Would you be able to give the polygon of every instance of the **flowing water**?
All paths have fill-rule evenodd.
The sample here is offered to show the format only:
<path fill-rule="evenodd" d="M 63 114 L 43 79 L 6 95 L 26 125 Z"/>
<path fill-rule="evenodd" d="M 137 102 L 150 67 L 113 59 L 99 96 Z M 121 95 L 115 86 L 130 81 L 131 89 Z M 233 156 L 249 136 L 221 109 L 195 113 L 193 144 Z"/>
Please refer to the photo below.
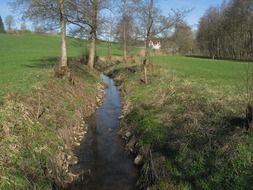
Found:
<path fill-rule="evenodd" d="M 95 114 L 88 123 L 89 129 L 85 139 L 81 144 L 79 149 L 77 150 L 79 159 L 79 163 L 74 168 L 74 170 L 87 172 L 90 174 L 84 176 L 68 189 L 72 190 L 132 190 L 136 189 L 135 185 L 137 176 L 137 170 L 133 165 L 130 157 L 124 150 L 124 146 L 122 140 L 117 133 L 119 126 L 119 122 L 118 118 L 121 113 L 121 99 L 117 88 L 113 80 L 102 74 L 102 78 L 106 86 L 105 95 L 102 106 L 97 110 Z"/>

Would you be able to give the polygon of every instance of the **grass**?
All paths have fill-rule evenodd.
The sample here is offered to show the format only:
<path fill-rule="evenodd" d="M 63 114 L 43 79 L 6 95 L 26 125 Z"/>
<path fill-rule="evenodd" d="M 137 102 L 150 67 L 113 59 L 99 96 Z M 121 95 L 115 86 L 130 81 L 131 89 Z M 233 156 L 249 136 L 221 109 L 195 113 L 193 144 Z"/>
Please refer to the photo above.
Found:
<path fill-rule="evenodd" d="M 48 75 L 48 71 L 52 68 L 54 63 L 50 62 L 50 58 L 56 58 L 60 56 L 60 38 L 57 36 L 42 35 L 30 34 L 14 35 L 6 34 L 0 34 L 0 42 L 1 40 L 0 49 L 0 85 L 1 89 L 0 96 L 2 96 L 7 93 L 22 92 L 29 91 L 33 85 L 42 80 L 47 79 Z M 81 50 L 81 48 L 74 45 L 74 41 L 70 39 L 69 56 L 77 56 Z"/>
<path fill-rule="evenodd" d="M 55 35 L 23 34 L 0 34 L 0 87 L 1 89 L 0 94 L 0 98 L 7 94 L 12 93 L 21 93 L 28 92 L 38 82 L 43 81 L 48 78 L 48 71 L 52 70 L 53 67 L 57 60 L 60 56 L 60 37 Z M 88 45 L 87 41 L 83 41 L 70 38 L 68 40 L 68 56 L 71 58 L 76 58 L 80 57 L 86 53 Z M 98 56 L 106 56 L 108 51 L 107 48 L 107 44 L 104 42 L 99 42 L 97 52 Z M 122 50 L 121 50 L 119 45 L 115 44 L 112 44 L 112 56 L 118 56 L 122 54 Z"/>
<path fill-rule="evenodd" d="M 131 64 L 119 65 L 115 66 L 113 74 L 122 84 L 122 88 L 127 95 L 124 99 L 125 103 L 130 103 L 131 107 L 126 116 L 126 121 L 137 126 L 134 131 L 139 140 L 140 145 L 151 144 L 154 152 L 166 158 L 164 167 L 165 175 L 156 175 L 156 180 L 143 177 L 139 181 L 149 179 L 149 184 L 161 189 L 250 189 L 252 185 L 252 165 L 253 161 L 252 134 L 242 129 L 245 106 L 247 102 L 246 83 L 246 69 L 248 65 L 244 62 L 211 60 L 176 56 L 156 56 L 152 58 L 153 66 L 148 73 L 149 85 L 144 85 L 140 80 L 142 74 L 140 66 Z M 64 127 L 74 126 L 82 117 L 83 105 L 87 105 L 94 100 L 96 84 L 99 79 L 85 67 L 75 66 L 77 83 L 74 87 L 59 80 L 55 80 L 50 77 L 50 71 L 60 55 L 60 36 L 29 34 L 14 35 L 6 34 L 0 34 L 0 98 L 9 94 L 19 94 L 1 103 L 0 112 L 0 130 L 1 144 L 0 169 L 1 177 L 0 189 L 47 189 L 50 185 L 51 180 L 45 175 L 41 175 L 48 159 L 64 145 L 63 140 L 57 140 L 56 131 Z M 73 59 L 85 54 L 87 47 L 87 41 L 68 39 L 68 48 L 69 56 Z M 97 52 L 99 56 L 107 56 L 107 43 L 99 42 Z M 47 111 L 39 121 L 33 113 L 37 113 L 40 104 Z M 117 44 L 113 44 L 112 54 L 118 57 L 122 52 Z M 34 91 L 34 86 L 43 88 Z M 73 130 L 68 129 L 64 136 Z M 135 53 L 137 49 L 133 48 L 131 52 Z M 154 167 L 150 170 L 159 170 Z"/>
<path fill-rule="evenodd" d="M 4 189 L 8 190 L 15 189 L 51 189 L 53 181 L 60 186 L 70 179 L 66 169 L 66 164 L 60 155 L 74 157 L 72 149 L 76 143 L 72 140 L 76 138 L 75 133 L 79 132 L 72 128 L 80 128 L 82 120 L 94 111 L 87 106 L 95 103 L 96 90 L 99 77 L 96 73 L 92 72 L 84 65 L 81 69 L 79 64 L 77 72 L 75 70 L 75 86 L 72 85 L 65 81 L 52 77 L 41 85 L 39 89 L 34 89 L 24 95 L 17 96 L 6 99 L 0 108 L 0 153 L 0 175 L 1 179 L 0 184 L 0 189 Z M 38 118 L 37 113 L 42 113 Z"/>
<path fill-rule="evenodd" d="M 108 43 L 101 41 L 97 43 L 97 51 L 96 49 L 97 55 L 102 56 L 108 56 Z M 113 56 L 122 56 L 123 54 L 123 52 L 122 45 L 121 45 L 117 43 L 113 43 L 111 44 L 112 52 L 111 51 L 112 55 Z M 128 53 L 129 55 L 133 55 L 137 53 L 138 53 L 139 49 L 139 48 L 132 46 L 134 47 L 129 47 Z"/>
<path fill-rule="evenodd" d="M 252 175 L 253 151 L 251 147 L 253 136 L 251 131 L 245 132 L 244 126 L 245 108 L 248 102 L 246 90 L 246 71 L 247 65 L 245 62 L 214 60 L 175 56 L 156 56 L 152 58 L 153 68 L 150 68 L 148 77 L 149 81 L 148 85 L 143 84 L 140 79 L 144 77 L 140 65 L 121 65 L 115 66 L 111 73 L 115 80 L 121 84 L 121 88 L 124 93 L 124 101 L 131 109 L 127 110 L 125 120 L 130 125 L 136 126 L 133 133 L 138 137 L 140 145 L 150 144 L 153 149 L 153 158 L 147 158 L 142 170 L 139 184 L 146 188 L 147 185 L 152 186 L 156 189 L 205 189 L 209 190 L 214 189 L 250 189 L 252 186 Z M 164 157 L 166 158 L 165 166 L 160 163 L 156 163 L 156 158 L 158 154 L 158 162 Z M 153 163 L 153 169 L 150 165 L 150 159 Z"/>
<path fill-rule="evenodd" d="M 247 75 L 248 75 L 247 71 L 249 67 L 247 62 L 234 61 L 220 60 L 216 60 L 200 58 L 195 58 L 179 56 L 154 56 L 151 61 L 156 65 L 158 64 L 171 72 L 175 72 L 175 74 L 180 76 L 181 78 L 185 78 L 198 85 L 202 85 L 228 93 L 232 90 L 233 93 L 241 94 L 246 92 L 247 82 Z"/>
<path fill-rule="evenodd" d="M 60 184 L 64 184 L 64 180 L 68 181 L 70 177 L 64 168 L 66 166 L 60 158 L 70 155 L 73 157 L 71 150 L 75 143 L 73 140 L 75 136 L 73 128 L 74 127 L 79 129 L 84 118 L 93 112 L 91 104 L 95 104 L 95 98 L 97 91 L 97 84 L 100 80 L 98 75 L 95 71 L 91 71 L 84 65 L 70 63 L 74 74 L 75 84 L 74 86 L 63 80 L 52 77 L 52 71 L 53 65 L 57 63 L 57 59 L 60 55 L 60 40 L 59 36 L 32 34 L 0 34 L 0 100 L 0 189 L 52 189 L 52 181 Z M 85 49 L 87 41 L 68 39 L 69 48 L 68 49 L 69 55 L 72 60 L 80 57 Z"/>

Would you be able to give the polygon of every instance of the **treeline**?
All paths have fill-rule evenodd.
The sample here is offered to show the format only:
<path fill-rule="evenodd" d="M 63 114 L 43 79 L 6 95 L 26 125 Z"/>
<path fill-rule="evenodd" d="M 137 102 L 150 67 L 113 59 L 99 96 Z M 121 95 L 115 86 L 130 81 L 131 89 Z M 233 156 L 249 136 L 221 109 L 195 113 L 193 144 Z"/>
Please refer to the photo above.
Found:
<path fill-rule="evenodd" d="M 209 8 L 205 14 L 200 20 L 199 27 L 196 38 L 198 46 L 200 50 L 203 55 L 208 56 L 215 58 L 221 58 L 238 59 L 251 60 L 253 56 L 253 0 L 231 0 L 227 2 L 224 2 L 221 6 Z"/>

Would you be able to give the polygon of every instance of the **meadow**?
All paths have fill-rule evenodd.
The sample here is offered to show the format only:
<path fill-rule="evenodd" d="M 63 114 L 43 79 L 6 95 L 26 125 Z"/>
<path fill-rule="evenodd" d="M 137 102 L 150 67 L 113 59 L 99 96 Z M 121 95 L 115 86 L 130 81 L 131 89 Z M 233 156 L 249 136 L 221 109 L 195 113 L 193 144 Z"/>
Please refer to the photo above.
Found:
<path fill-rule="evenodd" d="M 250 65 L 246 62 L 223 60 L 216 60 L 178 56 L 153 56 L 151 59 L 152 65 L 149 69 L 147 86 L 143 82 L 143 73 L 139 64 L 117 65 L 109 73 L 117 81 L 124 96 L 124 109 L 126 125 L 132 132 L 138 140 L 137 144 L 146 147 L 152 147 L 153 155 L 146 157 L 141 172 L 139 183 L 143 188 L 151 186 L 155 189 L 182 189 L 186 190 L 197 189 L 249 189 L 252 185 L 252 170 L 253 152 L 251 147 L 252 133 L 245 130 L 245 111 L 247 104 L 251 99 L 247 91 L 247 74 L 247 70 L 251 71 Z"/>
<path fill-rule="evenodd" d="M 204 85 L 208 88 L 222 91 L 225 93 L 229 93 L 245 94 L 247 91 L 247 86 L 249 85 L 249 81 L 251 81 L 250 73 L 252 73 L 252 67 L 250 62 L 239 61 L 229 60 L 215 60 L 204 58 L 199 58 L 179 56 L 155 56 L 151 58 L 151 62 L 162 67 L 167 70 L 171 70 L 170 71 L 172 75 L 174 71 L 174 74 L 190 81 L 198 85 Z"/>
<path fill-rule="evenodd" d="M 53 77 L 53 69 L 60 55 L 60 37 L 51 35 L 25 34 L 1 34 L 0 38 L 1 43 L 0 47 L 0 111 L 0 174 L 1 172 L 0 189 L 51 189 L 53 183 L 64 183 L 64 181 L 70 180 L 70 176 L 68 172 L 60 167 L 55 171 L 54 167 L 58 167 L 57 163 L 61 161 L 58 156 L 62 154 L 75 156 L 70 149 L 63 149 L 64 146 L 74 147 L 74 129 L 70 127 L 75 125 L 75 128 L 80 128 L 83 118 L 94 112 L 95 99 L 97 92 L 97 85 L 100 81 L 97 71 L 90 71 L 87 66 L 78 64 L 71 64 L 75 78 L 75 86 L 59 78 Z M 87 42 L 68 38 L 70 62 L 80 58 Z M 45 174 L 45 168 L 54 172 Z M 68 134 L 67 136 L 61 135 L 64 133 Z M 56 157 L 56 163 L 53 162 Z M 56 178 L 61 180 L 56 181 Z"/>
<path fill-rule="evenodd" d="M 140 176 L 139 184 L 144 186 L 151 185 L 159 189 L 249 189 L 252 185 L 252 172 L 253 154 L 251 143 L 253 138 L 251 133 L 246 131 L 244 127 L 245 107 L 250 100 L 250 90 L 252 69 L 250 63 L 237 61 L 223 60 L 216 60 L 179 56 L 155 56 L 150 57 L 152 65 L 148 72 L 148 85 L 143 84 L 143 75 L 141 64 L 141 57 L 137 57 L 133 63 L 115 65 L 109 72 L 119 84 L 126 108 L 122 110 L 127 114 L 123 121 L 134 127 L 132 133 L 136 135 L 139 146 L 151 145 L 156 155 L 152 158 L 155 165 L 150 170 L 150 158 L 146 159 L 141 173 L 152 173 L 149 177 L 144 175 Z M 17 119 L 12 123 L 5 125 L 9 129 L 0 133 L 3 137 L 10 135 L 20 138 L 16 141 L 20 143 L 20 167 L 14 164 L 10 167 L 6 165 L 0 166 L 0 170 L 5 171 L 6 180 L 1 187 L 7 187 L 9 182 L 22 187 L 30 187 L 31 175 L 40 176 L 41 171 L 38 167 L 40 158 L 49 156 L 38 154 L 35 160 L 27 162 L 27 158 L 35 154 L 32 142 L 42 141 L 35 146 L 50 142 L 57 138 L 55 133 L 49 133 L 53 129 L 62 128 L 59 118 L 70 118 L 77 112 L 74 108 L 89 104 L 96 93 L 96 84 L 99 80 L 96 72 L 90 72 L 84 65 L 83 70 L 78 75 L 84 75 L 77 81 L 80 86 L 71 87 L 57 79 L 52 80 L 52 71 L 60 56 L 60 36 L 32 34 L 0 34 L 0 98 L 9 94 L 27 94 L 30 99 L 26 102 L 24 97 L 23 103 L 29 108 L 31 101 L 35 111 L 40 104 L 37 95 L 44 96 L 42 106 L 52 109 L 47 113 L 50 117 L 40 118 L 41 130 L 37 131 L 30 131 L 31 135 L 25 136 L 27 126 L 36 125 L 28 120 L 20 125 L 18 121 L 23 119 L 22 110 L 18 115 L 13 107 L 19 107 L 15 101 L 10 105 L 6 104 L 0 111 L 0 121 L 6 121 L 11 117 Z M 87 41 L 78 40 L 68 37 L 68 50 L 70 62 L 78 60 L 86 54 L 88 46 Z M 108 44 L 104 42 L 98 42 L 97 49 L 97 56 L 108 56 Z M 112 44 L 112 56 L 122 56 L 122 50 L 119 44 Z M 37 93 L 32 89 L 39 83 L 45 83 L 46 92 L 52 91 L 53 93 L 45 93 L 39 89 Z M 17 142 L 5 142 L 2 148 L 8 156 L 11 143 Z M 82 95 L 77 97 L 69 91 L 66 95 L 65 90 L 73 88 Z M 139 54 L 139 49 L 131 48 L 131 54 Z M 47 178 L 42 177 L 33 187 L 44 182 Z M 54 152 L 57 147 L 49 145 L 49 152 Z M 21 127 L 17 132 L 11 128 L 13 126 Z M 16 163 L 16 153 L 13 153 L 14 157 L 10 160 Z M 29 162 L 31 169 L 22 168 Z M 155 173 L 156 179 L 150 177 Z M 62 113 L 62 105 L 66 105 L 64 109 Z M 58 107 L 53 106 L 57 102 Z M 44 139 L 38 137 L 49 137 Z M 33 147 L 27 149 L 22 147 Z M 4 155 L 0 159 L 5 159 Z"/>
<path fill-rule="evenodd" d="M 9 93 L 21 93 L 28 92 L 37 82 L 42 81 L 48 78 L 49 71 L 53 69 L 54 65 L 58 62 L 58 58 L 60 57 L 60 37 L 56 35 L 36 34 L 0 34 L 0 85 L 1 89 L 0 93 L 0 97 Z M 74 59 L 80 58 L 86 54 L 88 46 L 88 41 L 69 38 L 67 44 L 68 42 L 68 54 L 71 63 L 71 58 Z M 108 52 L 107 43 L 99 41 L 97 51 L 98 56 L 107 56 Z M 122 50 L 120 49 L 120 45 L 112 44 L 112 55 L 118 56 L 121 55 Z"/>

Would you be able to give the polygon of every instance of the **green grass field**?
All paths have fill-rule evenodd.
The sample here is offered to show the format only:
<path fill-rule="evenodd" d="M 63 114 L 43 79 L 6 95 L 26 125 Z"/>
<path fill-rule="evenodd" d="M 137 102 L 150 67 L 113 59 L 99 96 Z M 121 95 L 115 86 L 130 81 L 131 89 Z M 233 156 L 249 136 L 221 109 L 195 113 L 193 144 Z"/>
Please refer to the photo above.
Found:
<path fill-rule="evenodd" d="M 159 189 L 183 189 L 187 190 L 196 189 L 249 189 L 252 185 L 252 165 L 253 161 L 252 134 L 244 132 L 242 120 L 245 115 L 245 107 L 248 101 L 247 96 L 247 70 L 251 70 L 246 62 L 214 60 L 177 56 L 154 56 L 150 59 L 154 66 L 148 73 L 148 85 L 143 84 L 140 80 L 144 76 L 140 66 L 141 62 L 133 64 L 122 64 L 114 66 L 113 75 L 121 80 L 123 92 L 128 95 L 124 97 L 124 102 L 132 106 L 125 118 L 136 127 L 134 132 L 138 137 L 140 145 L 150 144 L 154 145 L 156 153 L 165 157 L 165 162 L 161 169 L 156 170 L 165 172 L 166 178 L 161 177 L 159 183 L 154 185 Z M 28 92 L 39 82 L 48 82 L 49 74 L 60 55 L 60 36 L 29 34 L 13 35 L 7 34 L 0 34 L 0 98 L 10 93 L 23 93 Z M 88 46 L 87 42 L 68 38 L 68 52 L 70 58 L 77 58 L 86 53 Z M 97 55 L 102 56 L 108 55 L 107 43 L 99 42 L 97 48 Z M 115 56 L 121 56 L 122 50 L 118 44 L 113 44 L 111 53 Z M 9 119 L 7 106 L 1 113 L 0 118 L 4 121 L 13 120 L 14 116 Z M 52 119 L 53 124 L 45 122 L 42 126 L 53 127 L 59 118 L 57 114 L 49 114 L 57 119 Z M 96 80 L 85 85 L 85 93 L 87 90 L 87 85 L 95 89 Z M 13 168 L 9 175 L 16 177 L 15 182 L 19 180 L 18 174 L 13 173 L 17 168 Z M 43 137 L 47 137 L 46 130 L 44 136 L 31 130 L 31 133 Z M 62 99 L 61 105 L 65 103 L 65 93 L 61 93 Z M 132 48 L 131 53 L 138 52 L 136 48 Z M 83 80 L 87 81 L 90 76 L 86 75 Z M 88 102 L 89 93 L 87 98 L 80 97 Z M 21 130 L 27 125 L 22 123 Z M 24 135 L 20 135 L 21 139 L 27 137 Z M 42 142 L 51 141 L 45 138 Z M 23 157 L 26 164 L 26 153 Z M 28 144 L 35 141 L 27 140 Z M 74 103 L 70 97 L 69 102 Z M 96 92 L 92 92 L 92 98 Z M 65 114 L 64 118 L 70 115 Z M 57 107 L 61 110 L 62 106 Z M 37 139 L 36 135 L 33 139 Z"/>
<path fill-rule="evenodd" d="M 17 189 L 23 190 L 30 189 L 51 189 L 53 180 L 57 178 L 58 172 L 52 172 L 53 176 L 45 175 L 44 168 L 49 168 L 52 158 L 62 153 L 72 154 L 70 150 L 66 151 L 61 148 L 66 146 L 68 142 L 70 147 L 72 147 L 71 142 L 75 131 L 70 126 L 79 126 L 84 116 L 93 113 L 92 107 L 88 107 L 91 103 L 95 106 L 95 97 L 97 94 L 97 84 L 100 80 L 98 73 L 90 70 L 87 66 L 78 64 L 72 64 L 73 74 L 75 78 L 75 85 L 69 83 L 64 80 L 50 76 L 53 74 L 52 69 L 60 54 L 59 50 L 60 44 L 60 40 L 58 36 L 28 34 L 16 35 L 5 34 L 0 36 L 0 104 L 0 189 L 8 190 Z M 68 39 L 70 58 L 79 57 L 84 49 L 86 42 L 77 41 L 73 39 Z M 67 172 L 60 169 L 59 175 L 62 182 L 68 178 Z M 11 96 L 5 99 L 1 97 L 13 92 L 15 96 Z M 47 112 L 41 112 L 40 117 L 35 114 L 47 108 Z M 59 134 L 60 130 L 67 134 L 66 138 Z M 33 85 L 40 88 L 33 89 Z M 57 163 L 61 160 L 57 158 Z"/>
<path fill-rule="evenodd" d="M 0 42 L 1 40 L 0 49 L 0 88 L 1 86 L 0 97 L 7 93 L 20 92 L 26 91 L 37 82 L 46 78 L 48 74 L 48 69 L 53 67 L 48 66 L 50 59 L 54 59 L 60 56 L 60 39 L 58 36 L 40 35 L 28 34 L 18 35 L 0 34 Z M 68 50 L 70 56 L 76 56 L 80 54 L 81 48 L 75 46 L 73 40 L 69 40 L 70 45 Z"/>
<path fill-rule="evenodd" d="M 194 83 L 197 85 L 203 85 L 213 90 L 216 90 L 228 93 L 233 93 L 242 94 L 246 93 L 247 82 L 248 74 L 248 70 L 252 72 L 247 62 L 234 61 L 220 60 L 214 60 L 201 58 L 197 58 L 177 56 L 155 56 L 151 58 L 153 63 L 159 65 L 163 68 L 169 71 L 173 74 L 177 75 Z"/>
<path fill-rule="evenodd" d="M 140 65 L 131 64 L 127 65 L 122 64 L 115 66 L 110 73 L 119 82 L 121 91 L 125 94 L 124 99 L 125 105 L 130 105 L 124 120 L 128 128 L 134 128 L 131 132 L 137 137 L 139 145 L 152 145 L 154 154 L 153 161 L 154 168 L 150 169 L 149 158 L 143 166 L 139 183 L 145 188 L 147 184 L 155 189 L 182 189 L 186 190 L 201 189 L 211 190 L 216 189 L 250 189 L 252 185 L 252 172 L 253 154 L 252 143 L 253 137 L 251 132 L 247 132 L 244 128 L 245 109 L 249 100 L 246 93 L 248 64 L 246 62 L 215 60 L 176 56 L 153 56 L 151 61 L 153 65 L 148 71 L 148 85 L 143 84 L 143 73 Z M 152 172 L 157 173 L 156 183 L 152 184 L 153 177 L 149 178 Z M 164 163 L 159 162 L 165 159 Z"/>
<path fill-rule="evenodd" d="M 47 78 L 49 70 L 52 69 L 54 64 L 57 63 L 57 60 L 60 56 L 60 37 L 55 35 L 23 34 L 16 35 L 12 34 L 0 34 L 0 87 L 1 89 L 0 93 L 0 97 L 9 93 L 23 92 L 27 92 L 30 88 L 38 82 L 43 80 Z M 87 41 L 82 41 L 74 39 L 68 39 L 68 56 L 72 58 L 76 58 L 86 54 L 84 53 L 87 51 L 88 45 Z M 107 44 L 103 42 L 99 42 L 97 48 L 97 54 L 100 56 L 106 56 L 108 53 Z M 120 56 L 122 51 L 119 45 L 115 44 L 112 44 L 112 56 Z"/>

